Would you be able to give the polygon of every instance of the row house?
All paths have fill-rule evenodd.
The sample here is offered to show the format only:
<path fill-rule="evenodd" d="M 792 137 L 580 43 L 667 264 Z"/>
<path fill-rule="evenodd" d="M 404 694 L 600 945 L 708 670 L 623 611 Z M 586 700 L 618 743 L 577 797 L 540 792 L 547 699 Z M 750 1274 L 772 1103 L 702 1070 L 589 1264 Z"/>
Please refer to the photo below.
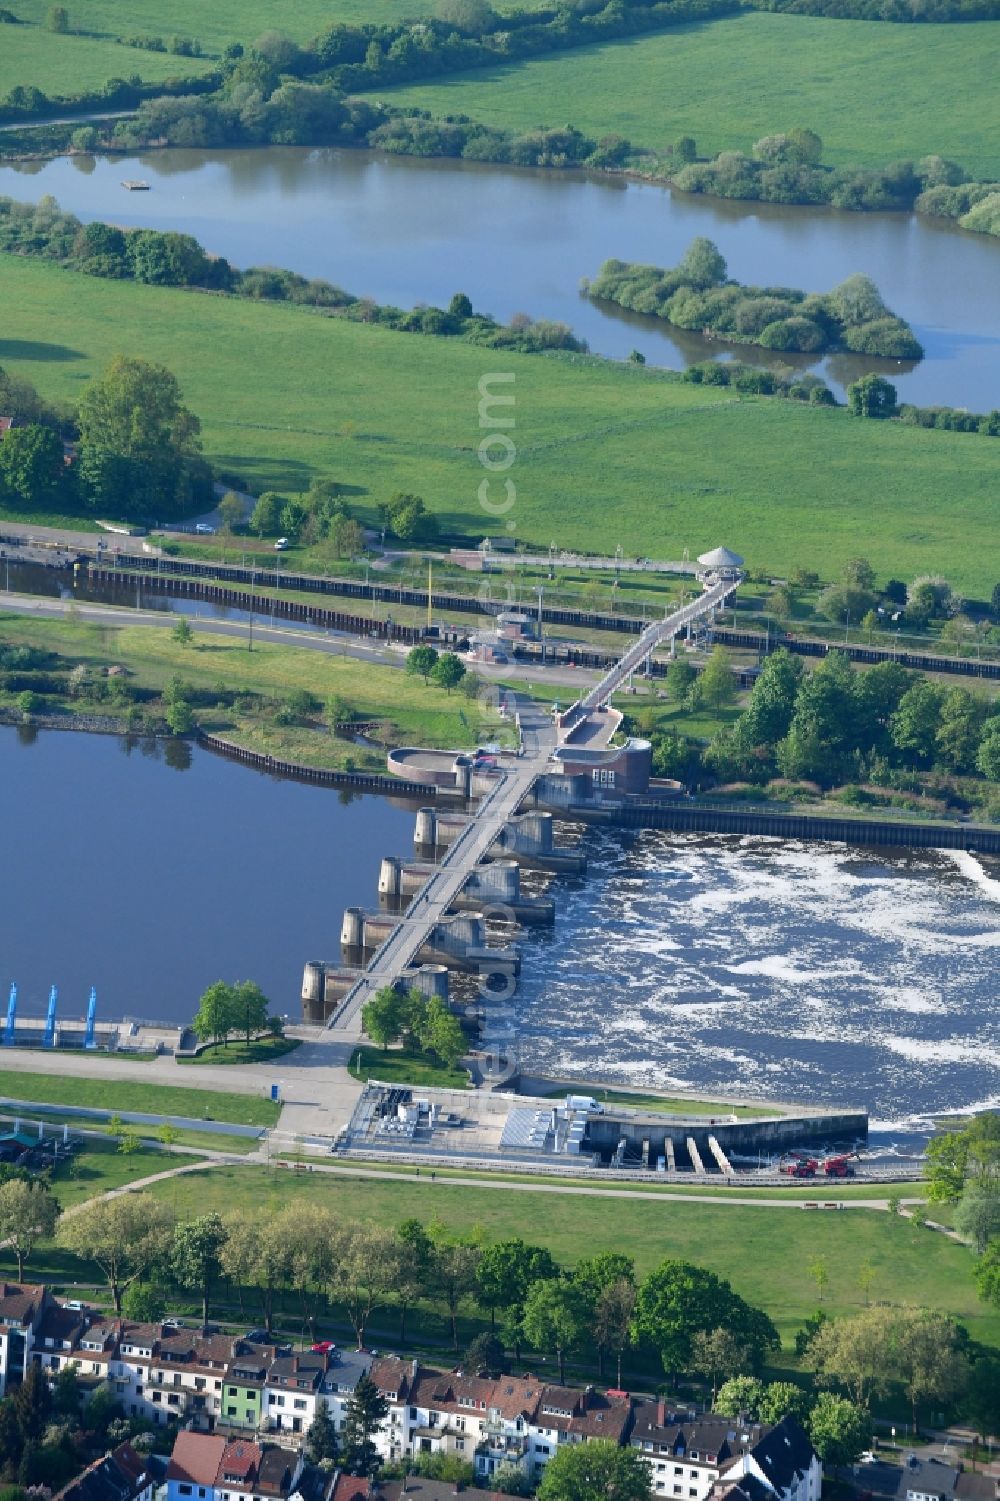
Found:
<path fill-rule="evenodd" d="M 371 1378 L 390 1405 L 385 1426 L 377 1441 L 382 1457 L 390 1461 L 421 1453 L 452 1453 L 473 1463 L 477 1475 L 487 1479 L 502 1465 L 515 1465 L 533 1479 L 561 1444 L 604 1438 L 621 1444 L 630 1427 L 631 1403 L 627 1396 L 607 1396 L 593 1391 L 543 1385 L 537 1378 L 484 1378 L 420 1367 L 417 1361 L 407 1362 L 391 1357 L 373 1362 Z"/>
<path fill-rule="evenodd" d="M 794 1420 L 785 1418 L 773 1426 L 710 1414 L 702 1416 L 671 1411 L 663 1400 L 637 1403 L 634 1408 L 630 1444 L 642 1452 L 650 1467 L 652 1495 L 678 1501 L 719 1501 L 733 1491 L 729 1501 L 820 1501 L 822 1466 L 806 1434 Z"/>
<path fill-rule="evenodd" d="M 32 1360 L 36 1331 L 48 1310 L 59 1306 L 43 1286 L 15 1284 L 0 1281 L 0 1397 L 6 1394 L 9 1388 L 20 1385 Z"/>
<path fill-rule="evenodd" d="M 166 1501 L 294 1501 L 303 1472 L 303 1459 L 300 1451 L 259 1443 L 250 1439 L 227 1439 L 219 1434 L 183 1431 L 177 1435 L 166 1472 Z"/>
<path fill-rule="evenodd" d="M 141 1455 L 126 1441 L 88 1466 L 82 1473 L 56 1494 L 52 1501 L 152 1501 L 160 1481 L 162 1461 L 150 1455 Z"/>

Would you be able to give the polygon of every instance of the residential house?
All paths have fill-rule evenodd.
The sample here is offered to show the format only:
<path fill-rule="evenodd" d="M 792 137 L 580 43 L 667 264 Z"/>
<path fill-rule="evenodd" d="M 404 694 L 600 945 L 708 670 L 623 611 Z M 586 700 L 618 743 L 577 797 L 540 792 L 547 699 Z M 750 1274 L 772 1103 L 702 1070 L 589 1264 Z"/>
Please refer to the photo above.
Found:
<path fill-rule="evenodd" d="M 652 1470 L 652 1494 L 691 1501 L 706 1501 L 724 1468 L 733 1460 L 748 1452 L 765 1432 L 760 1424 L 740 1421 L 711 1414 L 699 1417 L 690 1412 L 673 1410 L 662 1400 L 635 1403 L 630 1441 L 632 1447 L 642 1451 Z"/>
<path fill-rule="evenodd" d="M 262 1429 L 271 1432 L 286 1432 L 298 1435 L 306 1432 L 314 1420 L 318 1406 L 326 1405 L 324 1386 L 331 1356 L 326 1351 L 311 1351 L 305 1353 L 279 1356 L 271 1364 L 266 1375 L 264 1387 Z"/>
<path fill-rule="evenodd" d="M 228 1442 L 222 1435 L 180 1431 L 176 1437 L 166 1471 L 166 1501 L 216 1501 L 215 1490 L 216 1479 Z"/>
<path fill-rule="evenodd" d="M 228 1425 L 243 1427 L 255 1430 L 262 1425 L 263 1398 L 266 1376 L 275 1354 L 274 1347 L 249 1345 L 241 1342 L 225 1373 L 221 1414 L 221 1421 Z"/>
<path fill-rule="evenodd" d="M 988 1475 L 964 1470 L 961 1464 L 953 1464 L 937 1458 L 920 1459 L 912 1454 L 904 1466 L 883 1462 L 858 1466 L 856 1487 L 871 1496 L 891 1501 L 996 1501 L 1000 1494 L 1000 1481 Z"/>
<path fill-rule="evenodd" d="M 591 1385 L 583 1389 L 547 1385 L 542 1390 L 536 1414 L 528 1425 L 530 1465 L 536 1476 L 561 1445 L 568 1443 L 583 1443 L 593 1439 L 605 1439 L 621 1445 L 629 1432 L 632 1421 L 632 1403 L 628 1395 L 610 1396 L 597 1392 Z"/>
<path fill-rule="evenodd" d="M 501 1465 L 514 1465 L 530 1477 L 534 1474 L 533 1430 L 541 1403 L 543 1388 L 539 1379 L 504 1376 L 494 1382 L 485 1420 L 481 1425 L 479 1442 L 474 1459 L 476 1474 L 482 1477 L 492 1476 Z"/>
<path fill-rule="evenodd" d="M 52 1501 L 153 1501 L 154 1492 L 158 1484 L 162 1462 L 150 1456 L 140 1454 L 127 1442 L 88 1466 L 81 1474 L 56 1494 Z"/>
<path fill-rule="evenodd" d="M 361 1377 L 372 1369 L 373 1356 L 364 1350 L 346 1350 L 335 1349 L 330 1352 L 327 1370 L 323 1381 L 322 1396 L 326 1404 L 335 1428 L 339 1433 L 343 1430 L 347 1404 Z"/>
<path fill-rule="evenodd" d="M 22 1382 L 27 1371 L 34 1342 L 35 1329 L 47 1309 L 53 1302 L 46 1288 L 34 1285 L 10 1283 L 3 1281 L 0 1285 L 0 1397 L 6 1394 L 9 1388 Z"/>
<path fill-rule="evenodd" d="M 823 1475 L 821 1462 L 804 1430 L 795 1419 L 785 1416 L 775 1425 L 764 1430 L 760 1438 L 745 1452 L 731 1459 L 721 1470 L 719 1486 L 738 1486 L 750 1501 L 820 1501 Z"/>

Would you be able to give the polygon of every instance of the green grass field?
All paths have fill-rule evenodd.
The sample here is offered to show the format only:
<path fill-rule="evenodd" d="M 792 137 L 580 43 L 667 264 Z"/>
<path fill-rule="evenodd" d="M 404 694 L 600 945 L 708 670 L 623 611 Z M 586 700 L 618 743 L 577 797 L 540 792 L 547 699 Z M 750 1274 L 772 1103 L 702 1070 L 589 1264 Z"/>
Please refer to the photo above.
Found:
<path fill-rule="evenodd" d="M 137 74 L 143 81 L 156 82 L 173 77 L 192 77 L 208 70 L 212 65 L 211 59 L 183 57 L 122 46 L 110 38 L 53 33 L 41 27 L 1 25 L 0 30 L 0 98 L 16 85 L 35 86 L 51 97 L 67 97 L 98 88 L 111 78 L 128 78 Z M 122 28 L 134 34 L 138 28 Z"/>
<path fill-rule="evenodd" d="M 859 1209 L 835 1214 L 809 1214 L 797 1207 L 733 1206 L 691 1202 L 625 1200 L 504 1190 L 494 1183 L 480 1189 L 419 1180 L 403 1183 L 227 1166 L 179 1179 L 150 1191 L 170 1196 L 182 1215 L 223 1210 L 238 1202 L 254 1202 L 264 1212 L 306 1195 L 352 1218 L 393 1225 L 412 1214 L 427 1222 L 436 1217 L 457 1230 L 479 1225 L 492 1239 L 516 1235 L 548 1245 L 559 1259 L 571 1265 L 582 1255 L 614 1249 L 633 1255 L 641 1275 L 669 1254 L 683 1256 L 729 1277 L 739 1293 L 768 1310 L 788 1345 L 792 1333 L 816 1307 L 816 1287 L 807 1267 L 822 1256 L 829 1276 L 824 1305 L 831 1314 L 849 1311 L 864 1304 L 857 1276 L 868 1257 L 876 1271 L 871 1297 L 948 1311 L 966 1323 L 973 1337 L 1000 1344 L 1000 1314 L 979 1303 L 971 1278 L 971 1254 L 961 1246 L 886 1213 Z"/>
<path fill-rule="evenodd" d="M 701 156 L 727 149 L 746 149 L 760 136 L 804 124 L 818 131 L 825 142 L 824 160 L 833 164 L 882 165 L 894 159 L 939 153 L 958 160 L 971 173 L 986 177 L 1000 176 L 1000 101 L 994 80 L 1000 23 L 909 26 L 751 12 L 739 16 L 397 89 L 378 91 L 388 102 L 417 104 L 437 115 L 463 113 L 487 123 L 521 129 L 570 123 L 595 136 L 618 131 L 639 146 L 660 150 L 685 133 L 695 137 Z"/>
<path fill-rule="evenodd" d="M 357 1079 L 364 1081 L 371 1078 L 390 1083 L 396 1082 L 444 1088 L 469 1088 L 468 1072 L 460 1068 L 451 1069 L 437 1064 L 422 1054 L 403 1049 L 384 1050 L 371 1046 L 361 1046 L 355 1050 L 348 1065 L 349 1072 Z"/>
<path fill-rule="evenodd" d="M 472 746 L 484 734 L 493 734 L 500 722 L 492 711 L 485 712 L 458 693 L 449 694 L 392 666 L 256 641 L 251 654 L 242 638 L 195 635 L 195 642 L 186 648 L 173 640 L 170 632 L 156 628 L 94 625 L 67 620 L 47 621 L 1 616 L 4 640 L 54 650 L 73 662 L 94 663 L 118 662 L 130 669 L 141 684 L 159 691 L 178 673 L 192 687 L 212 692 L 221 681 L 229 690 L 257 692 L 282 700 L 295 689 L 306 689 L 323 705 L 336 696 L 349 706 L 357 719 L 392 722 L 403 744 L 416 739 L 422 744 Z M 289 749 L 309 753 L 316 764 L 324 764 L 312 752 L 332 737 L 320 732 L 298 732 L 298 741 Z M 210 729 L 226 716 L 209 711 L 204 720 Z M 267 743 L 276 755 L 280 737 L 276 731 Z M 350 741 L 340 740 L 340 749 L 355 750 Z M 233 736 L 252 745 L 253 736 Z M 386 769 L 383 756 L 372 763 Z"/>
<path fill-rule="evenodd" d="M 37 1073 L 19 1070 L 0 1070 L 0 1097 L 61 1106 L 78 1106 L 90 1109 L 172 1115 L 193 1118 L 211 1118 L 240 1125 L 267 1126 L 276 1124 L 281 1107 L 266 1098 L 235 1093 L 107 1078 L 83 1078 L 70 1075 Z"/>
<path fill-rule="evenodd" d="M 197 1159 L 175 1153 L 167 1154 L 153 1147 L 142 1146 L 127 1155 L 119 1152 L 116 1142 L 86 1138 L 86 1144 L 77 1151 L 69 1161 L 58 1169 L 53 1180 L 53 1189 L 60 1206 L 64 1210 L 95 1196 L 159 1172 L 183 1165 Z"/>
<path fill-rule="evenodd" d="M 757 566 L 780 572 L 802 566 L 829 576 L 848 558 L 864 552 L 882 577 L 943 571 L 964 594 L 987 598 L 996 580 L 995 543 L 1000 521 L 995 441 L 851 418 L 844 409 L 810 409 L 775 399 L 734 400 L 728 391 L 691 386 L 661 372 L 577 357 L 520 356 L 330 319 L 305 310 L 92 279 L 44 263 L 0 257 L 0 292 L 4 308 L 0 364 L 34 381 L 47 397 L 72 403 L 116 351 L 168 364 L 203 424 L 206 451 L 215 463 L 260 488 L 303 489 L 315 474 L 349 485 L 362 518 L 374 520 L 374 506 L 400 489 L 422 494 L 447 526 L 480 534 L 498 523 L 479 508 L 478 381 L 486 372 L 515 372 L 517 461 L 506 476 L 516 482 L 515 536 L 546 547 L 547 543 L 672 558 L 726 542 Z"/>
<path fill-rule="evenodd" d="M 195 1066 L 209 1064 L 241 1065 L 250 1063 L 267 1062 L 291 1052 L 300 1046 L 299 1040 L 281 1037 L 254 1039 L 249 1045 L 243 1040 L 231 1039 L 227 1045 L 215 1044 L 206 1048 L 194 1058 L 178 1060 L 183 1066 Z"/>

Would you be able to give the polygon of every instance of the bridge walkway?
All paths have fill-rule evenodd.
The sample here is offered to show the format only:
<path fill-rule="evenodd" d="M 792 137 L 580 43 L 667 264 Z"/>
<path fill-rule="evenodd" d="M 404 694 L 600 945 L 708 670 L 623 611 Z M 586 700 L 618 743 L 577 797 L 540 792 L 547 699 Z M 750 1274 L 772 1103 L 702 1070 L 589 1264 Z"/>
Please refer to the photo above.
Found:
<path fill-rule="evenodd" d="M 406 915 L 374 954 L 366 970 L 347 993 L 328 1025 L 343 1037 L 362 1037 L 361 1010 L 378 990 L 393 983 L 413 961 L 434 927 L 446 914 L 470 875 L 497 839 L 545 769 L 555 742 L 555 729 L 544 710 L 521 701 L 520 713 L 523 742 L 523 756 L 511 764 L 495 788 L 482 800 L 475 815 L 444 855 L 440 864 L 408 907 Z"/>

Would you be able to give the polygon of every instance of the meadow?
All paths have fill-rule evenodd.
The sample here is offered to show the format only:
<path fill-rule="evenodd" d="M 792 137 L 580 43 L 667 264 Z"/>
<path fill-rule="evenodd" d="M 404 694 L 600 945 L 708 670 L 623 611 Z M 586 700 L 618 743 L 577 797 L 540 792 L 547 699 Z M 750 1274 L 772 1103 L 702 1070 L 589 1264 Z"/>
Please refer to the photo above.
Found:
<path fill-rule="evenodd" d="M 965 1248 L 896 1215 L 856 1208 L 836 1213 L 808 1213 L 791 1201 L 787 1207 L 707 1203 L 694 1200 L 620 1199 L 545 1192 L 525 1192 L 491 1183 L 480 1188 L 418 1179 L 406 1182 L 315 1174 L 299 1176 L 277 1169 L 226 1165 L 154 1187 L 151 1191 L 170 1200 L 180 1215 L 225 1211 L 238 1202 L 252 1202 L 265 1212 L 306 1196 L 350 1218 L 391 1226 L 412 1215 L 427 1223 L 436 1218 L 454 1232 L 479 1226 L 490 1240 L 516 1236 L 547 1245 L 558 1259 L 572 1265 L 581 1255 L 616 1249 L 634 1257 L 641 1276 L 670 1254 L 690 1259 L 729 1278 L 738 1292 L 767 1310 L 789 1346 L 794 1332 L 815 1309 L 818 1294 L 809 1266 L 821 1257 L 828 1273 L 823 1305 L 830 1315 L 857 1310 L 865 1302 L 858 1278 L 867 1260 L 875 1271 L 870 1297 L 946 1311 L 965 1322 L 974 1338 L 1000 1344 L 1000 1315 L 979 1302 L 971 1278 L 971 1253 Z"/>
<path fill-rule="evenodd" d="M 214 702 L 221 683 L 228 692 L 259 694 L 280 703 L 298 689 L 313 695 L 317 724 L 326 705 L 335 698 L 360 721 L 380 721 L 393 724 L 395 744 L 474 746 L 481 737 L 502 734 L 503 724 L 491 710 L 404 673 L 399 667 L 256 640 L 251 654 L 243 638 L 199 634 L 189 646 L 176 641 L 169 630 L 138 626 L 95 625 L 71 620 L 27 620 L 15 615 L 0 616 L 0 633 L 6 642 L 31 645 L 60 654 L 69 663 L 100 667 L 114 662 L 125 666 L 137 684 L 160 693 L 176 675 L 203 697 Z M 239 732 L 228 737 L 279 758 L 305 760 L 314 765 L 343 765 L 346 752 L 360 764 L 363 758 L 353 743 L 315 728 L 283 730 L 236 715 Z M 212 707 L 198 717 L 205 729 L 228 735 L 234 716 Z M 370 758 L 373 769 L 385 771 L 384 755 L 379 751 Z"/>
<path fill-rule="evenodd" d="M 172 1115 L 193 1118 L 209 1118 L 241 1125 L 270 1126 L 276 1123 L 281 1108 L 269 1099 L 246 1094 L 134 1081 L 114 1077 L 110 1065 L 107 1078 L 91 1078 L 17 1070 L 0 1070 L 0 1098 L 50 1105 L 83 1107 L 88 1109 Z"/>
<path fill-rule="evenodd" d="M 503 523 L 517 539 L 532 543 L 675 558 L 726 542 L 756 566 L 778 574 L 809 567 L 830 578 L 850 556 L 867 554 L 882 578 L 943 571 L 964 594 L 988 598 L 997 574 L 995 542 L 1000 522 L 995 440 L 852 418 L 845 409 L 811 408 L 773 398 L 740 399 L 727 388 L 697 387 L 665 372 L 578 356 L 517 355 L 325 317 L 310 310 L 95 279 L 38 261 L 0 257 L 0 293 L 4 308 L 0 364 L 33 381 L 47 397 L 70 405 L 117 351 L 164 363 L 176 373 L 187 401 L 202 420 L 206 453 L 220 470 L 256 490 L 300 491 L 314 475 L 339 481 L 362 520 L 376 521 L 376 505 L 401 490 L 421 494 L 447 529 L 479 538 L 500 524 L 480 508 L 478 381 L 492 371 L 515 373 L 517 460 L 505 476 L 516 485 L 516 502 Z"/>
<path fill-rule="evenodd" d="M 159 82 L 170 77 L 192 77 L 208 70 L 212 65 L 211 59 L 183 57 L 122 46 L 111 37 L 54 33 L 39 26 L 1 25 L 0 30 L 0 98 L 17 85 L 36 87 L 50 97 L 68 97 L 99 88 L 110 78 L 127 78 L 137 75 L 145 82 Z M 122 33 L 136 31 L 135 26 L 122 28 Z"/>
<path fill-rule="evenodd" d="M 734 17 L 379 92 L 388 103 L 417 105 L 437 115 L 464 114 L 486 123 L 519 130 L 570 123 L 589 134 L 621 133 L 636 145 L 659 152 L 683 135 L 694 136 L 701 157 L 732 149 L 748 150 L 755 139 L 802 124 L 818 131 L 824 142 L 823 161 L 833 165 L 881 166 L 893 160 L 938 153 L 959 161 L 973 176 L 1000 177 L 1000 101 L 994 79 L 1000 22 L 923 26 L 893 25 L 749 11 Z"/>

